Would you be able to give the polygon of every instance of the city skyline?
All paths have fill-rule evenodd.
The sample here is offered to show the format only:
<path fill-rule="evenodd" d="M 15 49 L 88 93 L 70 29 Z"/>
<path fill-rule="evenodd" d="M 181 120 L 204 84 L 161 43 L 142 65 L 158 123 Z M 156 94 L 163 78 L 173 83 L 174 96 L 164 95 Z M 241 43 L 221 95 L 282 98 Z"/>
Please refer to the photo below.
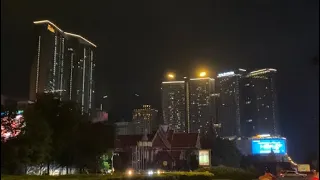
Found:
<path fill-rule="evenodd" d="M 96 57 L 96 100 L 107 94 L 108 98 L 110 119 L 130 119 L 132 111 L 137 105 L 137 101 L 150 104 L 157 109 L 161 109 L 161 85 L 163 74 L 171 70 L 176 70 L 178 74 L 187 74 L 199 66 L 211 67 L 216 72 L 225 72 L 240 67 L 247 69 L 272 67 L 278 70 L 276 86 L 278 91 L 279 113 L 279 123 L 284 135 L 289 139 L 288 150 L 294 151 L 295 147 L 308 147 L 315 150 L 318 146 L 310 142 L 318 142 L 318 117 L 319 101 L 318 68 L 314 65 L 312 59 L 319 56 L 319 1 L 240 1 L 187 1 L 183 4 L 163 2 L 132 2 L 124 3 L 116 1 L 90 3 L 58 2 L 48 6 L 43 2 L 33 1 L 19 2 L 13 1 L 2 1 L 1 60 L 1 91 L 4 95 L 20 98 L 28 98 L 30 68 L 34 57 L 34 48 L 29 45 L 33 38 L 33 21 L 37 19 L 51 19 L 65 30 L 84 35 L 97 44 Z M 304 150 L 291 152 L 295 158 L 302 159 Z M 95 106 L 99 106 L 100 102 L 95 101 Z M 302 121 L 306 127 L 300 126 Z M 138 93 L 140 97 L 133 95 Z"/>
<path fill-rule="evenodd" d="M 199 73 L 198 78 L 189 78 L 185 76 L 179 79 L 175 73 L 167 73 L 167 81 L 162 82 L 162 100 L 163 122 L 176 132 L 184 132 L 206 134 L 210 128 L 214 128 L 218 135 L 225 138 L 252 137 L 260 134 L 281 135 L 279 128 L 279 123 L 277 117 L 278 110 L 277 107 L 277 95 L 275 85 L 275 74 L 278 70 L 271 68 L 257 69 L 249 71 L 239 68 L 234 71 L 220 73 L 215 77 L 218 83 L 215 83 L 215 79 L 207 76 L 208 72 L 203 71 Z"/>

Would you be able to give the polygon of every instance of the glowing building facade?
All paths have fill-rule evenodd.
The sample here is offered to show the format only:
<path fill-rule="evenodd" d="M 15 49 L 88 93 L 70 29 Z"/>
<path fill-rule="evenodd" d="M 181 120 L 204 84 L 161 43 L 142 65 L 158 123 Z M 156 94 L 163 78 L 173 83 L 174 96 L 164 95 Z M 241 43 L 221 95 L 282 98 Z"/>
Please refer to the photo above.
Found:
<path fill-rule="evenodd" d="M 152 109 L 150 105 L 143 105 L 141 109 L 134 109 L 133 111 L 133 115 L 132 124 L 134 128 L 134 133 L 137 134 L 143 134 L 148 133 L 146 134 L 151 134 L 153 129 L 153 124 L 156 123 L 157 116 L 158 110 Z"/>
<path fill-rule="evenodd" d="M 244 91 L 243 98 L 244 104 L 242 116 L 242 124 L 243 134 L 249 137 L 258 134 L 264 134 L 279 135 L 279 131 L 277 117 L 277 98 L 276 94 L 275 81 L 276 69 L 266 68 L 250 72 L 246 76 L 244 83 Z"/>
<path fill-rule="evenodd" d="M 90 112 L 91 109 L 95 109 L 92 107 L 94 96 L 94 78 L 93 78 L 95 63 L 95 55 L 94 53 L 96 45 L 79 35 L 71 33 L 65 32 L 48 20 L 41 21 L 35 21 L 36 43 L 36 53 L 31 72 L 30 81 L 30 91 L 29 100 L 36 100 L 36 94 L 41 93 L 55 93 L 62 99 L 75 101 L 81 105 L 83 112 Z"/>
<path fill-rule="evenodd" d="M 94 103 L 94 80 L 95 58 L 95 45 L 94 45 L 80 36 L 70 33 L 65 33 L 66 37 L 68 41 L 67 58 L 69 66 L 68 67 L 68 72 L 69 76 L 68 81 L 67 93 L 69 97 L 65 97 L 70 99 L 80 104 L 84 112 L 89 112 L 96 107 L 92 107 Z"/>
<path fill-rule="evenodd" d="M 241 96 L 240 98 L 242 88 L 241 86 L 241 82 L 245 74 L 246 70 L 242 69 L 237 70 L 218 74 L 217 79 L 218 83 L 217 84 L 219 91 L 220 95 L 218 103 L 218 121 L 221 125 L 220 130 L 219 128 L 219 133 L 222 137 L 226 137 L 241 136 L 241 118 L 240 114 L 241 102 Z"/>
<path fill-rule="evenodd" d="M 167 82 L 162 82 L 162 88 L 161 86 L 162 92 L 162 113 L 164 124 L 169 125 L 170 128 L 176 132 L 186 132 L 187 130 L 186 115 L 187 117 L 186 106 L 186 85 L 185 81 L 165 81 Z"/>
<path fill-rule="evenodd" d="M 193 78 L 188 81 L 189 103 L 189 121 L 190 131 L 188 132 L 195 133 L 199 133 L 203 134 L 208 132 L 209 128 L 213 125 L 213 123 L 215 120 L 215 116 L 216 112 L 215 111 L 214 96 L 213 96 L 215 88 L 215 80 L 211 78 L 206 77 L 204 78 Z"/>

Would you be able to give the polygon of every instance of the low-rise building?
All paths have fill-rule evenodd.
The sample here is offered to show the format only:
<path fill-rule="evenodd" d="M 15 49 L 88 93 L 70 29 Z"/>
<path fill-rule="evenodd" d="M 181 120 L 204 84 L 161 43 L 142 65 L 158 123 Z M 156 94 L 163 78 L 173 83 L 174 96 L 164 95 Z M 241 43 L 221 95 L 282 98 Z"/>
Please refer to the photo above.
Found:
<path fill-rule="evenodd" d="M 162 125 L 156 132 L 151 134 L 137 135 L 121 135 L 117 136 L 115 148 L 115 152 L 123 156 L 127 156 L 128 162 L 122 162 L 122 164 L 127 164 L 127 166 L 135 169 L 136 170 L 143 170 L 151 168 L 158 168 L 168 170 L 178 170 L 183 169 L 187 162 L 187 156 L 192 155 L 197 156 L 199 148 L 201 148 L 200 143 L 200 137 L 198 133 L 176 133 L 172 130 L 166 125 Z"/>

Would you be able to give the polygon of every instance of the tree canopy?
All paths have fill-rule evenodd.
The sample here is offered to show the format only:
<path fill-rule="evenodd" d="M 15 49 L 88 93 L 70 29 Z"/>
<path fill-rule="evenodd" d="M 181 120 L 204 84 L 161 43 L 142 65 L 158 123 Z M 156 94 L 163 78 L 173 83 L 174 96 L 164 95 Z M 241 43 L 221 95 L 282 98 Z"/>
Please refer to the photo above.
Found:
<path fill-rule="evenodd" d="M 7 141 L 2 141 L 1 156 L 1 167 L 2 173 L 9 174 L 14 174 L 23 173 L 27 166 L 44 165 L 57 164 L 64 167 L 91 168 L 94 169 L 100 168 L 97 159 L 111 148 L 113 148 L 114 131 L 113 127 L 102 122 L 98 123 L 92 123 L 88 114 L 81 114 L 81 109 L 78 104 L 70 101 L 62 101 L 51 94 L 43 94 L 38 96 L 37 101 L 26 109 L 23 115 L 24 117 L 25 127 L 21 128 L 21 132 L 18 136 Z"/>
<path fill-rule="evenodd" d="M 214 165 L 223 165 L 233 167 L 239 167 L 241 158 L 241 154 L 239 150 L 238 150 L 236 146 L 235 141 L 227 140 L 228 139 L 223 139 L 217 136 L 213 128 L 210 128 L 210 129 L 207 134 L 204 134 L 201 139 L 201 143 L 202 149 L 211 149 L 211 164 Z"/>

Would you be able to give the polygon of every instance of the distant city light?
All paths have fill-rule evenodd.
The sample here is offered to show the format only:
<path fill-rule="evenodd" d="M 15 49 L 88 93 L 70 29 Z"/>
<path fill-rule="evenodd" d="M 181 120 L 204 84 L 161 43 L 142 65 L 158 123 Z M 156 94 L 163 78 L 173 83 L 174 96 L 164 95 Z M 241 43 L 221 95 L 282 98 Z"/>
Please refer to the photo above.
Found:
<path fill-rule="evenodd" d="M 264 68 L 266 69 L 262 69 L 250 72 L 247 76 L 250 76 L 248 77 L 253 76 L 269 73 L 272 72 L 274 72 L 274 73 L 278 71 L 276 69 L 268 68 Z"/>
<path fill-rule="evenodd" d="M 270 134 L 259 134 L 261 135 L 256 135 L 259 137 L 270 137 Z"/>
<path fill-rule="evenodd" d="M 232 76 L 235 75 L 234 71 L 229 71 L 231 72 L 219 73 L 217 77 L 219 78 L 222 77 Z"/>

